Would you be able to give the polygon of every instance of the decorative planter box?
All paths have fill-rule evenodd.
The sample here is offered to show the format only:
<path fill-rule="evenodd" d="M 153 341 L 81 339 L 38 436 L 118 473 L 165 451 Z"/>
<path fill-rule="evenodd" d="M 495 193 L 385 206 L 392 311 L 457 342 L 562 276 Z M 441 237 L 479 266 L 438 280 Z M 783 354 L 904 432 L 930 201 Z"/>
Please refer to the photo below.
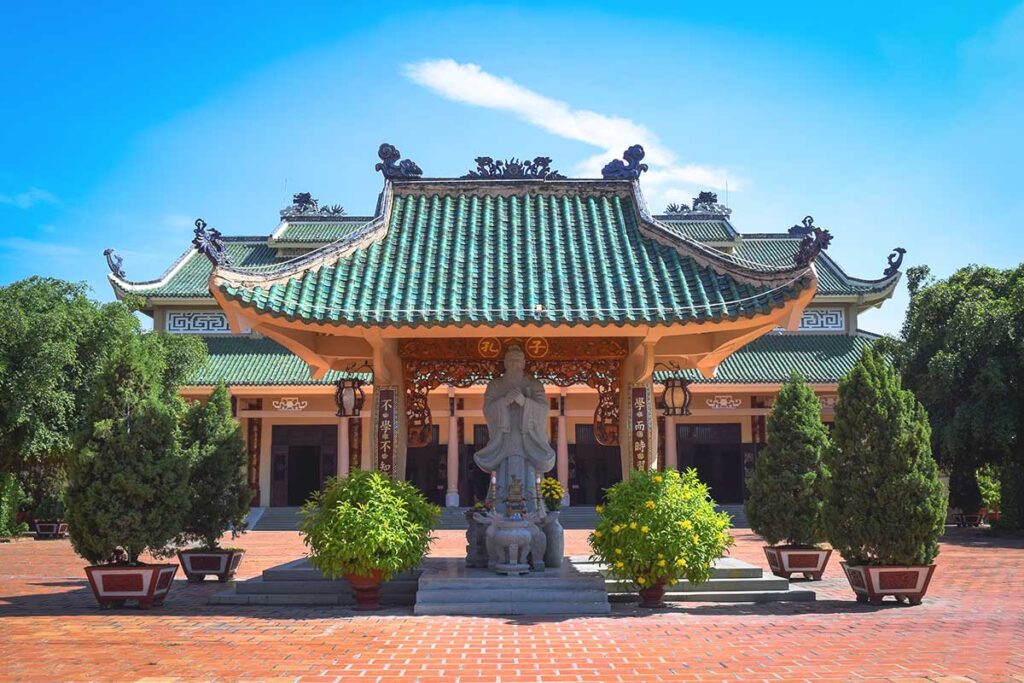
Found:
<path fill-rule="evenodd" d="M 789 579 L 793 573 L 801 573 L 809 580 L 820 580 L 832 552 L 832 549 L 803 548 L 794 546 L 765 546 L 764 551 L 769 565 L 774 575 Z"/>
<path fill-rule="evenodd" d="M 87 566 L 85 570 L 95 596 L 101 608 L 120 607 L 128 600 L 136 600 L 141 609 L 147 609 L 154 605 L 159 606 L 163 603 L 171 587 L 178 565 L 172 564 L 153 564 L 151 565 L 109 565 Z"/>
<path fill-rule="evenodd" d="M 844 562 L 841 564 L 855 594 L 858 602 L 869 602 L 876 605 L 881 603 L 884 596 L 893 596 L 900 602 L 905 600 L 914 605 L 919 605 L 926 592 L 935 568 L 934 564 L 923 566 L 851 566 Z"/>
<path fill-rule="evenodd" d="M 44 540 L 64 538 L 67 533 L 68 527 L 66 522 L 59 520 L 49 520 L 45 521 L 37 521 L 34 523 L 36 535 L 35 536 L 36 540 Z"/>
<path fill-rule="evenodd" d="M 178 556 L 183 570 L 189 582 L 194 583 L 202 582 L 206 575 L 214 575 L 219 582 L 225 582 L 233 578 L 244 555 L 245 550 L 185 550 L 179 551 Z"/>

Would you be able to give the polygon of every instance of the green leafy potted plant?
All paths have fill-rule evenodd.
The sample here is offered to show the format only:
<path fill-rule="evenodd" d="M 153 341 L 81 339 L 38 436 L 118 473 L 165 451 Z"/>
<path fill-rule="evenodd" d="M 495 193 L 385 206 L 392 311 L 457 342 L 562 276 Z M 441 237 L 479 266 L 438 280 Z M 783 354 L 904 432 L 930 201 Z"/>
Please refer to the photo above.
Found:
<path fill-rule="evenodd" d="M 983 505 L 987 510 L 989 522 L 998 521 L 1000 516 L 1001 494 L 1001 475 L 999 467 L 991 463 L 977 469 L 977 480 L 981 495 Z"/>
<path fill-rule="evenodd" d="M 564 551 L 564 529 L 560 523 L 559 512 L 564 495 L 564 490 L 559 481 L 551 477 L 546 477 L 540 481 L 540 492 L 543 499 L 547 514 L 542 526 L 547 540 L 544 558 L 545 567 L 561 567 Z"/>
<path fill-rule="evenodd" d="M 428 503 L 419 491 L 405 481 L 396 481 L 377 471 L 356 471 L 344 478 L 330 479 L 323 490 L 315 493 L 301 509 L 302 522 L 300 528 L 304 543 L 310 548 L 309 563 L 330 578 L 345 577 L 352 585 L 358 610 L 378 609 L 381 584 L 400 572 L 417 567 L 425 556 L 432 538 L 431 532 L 440 513 L 437 507 Z"/>
<path fill-rule="evenodd" d="M 182 355 L 195 340 L 169 341 L 160 334 L 130 335 L 104 359 L 86 411 L 88 428 L 80 437 L 79 447 L 71 463 L 65 502 L 73 549 L 93 565 L 85 568 L 90 584 L 101 607 L 120 606 L 127 600 L 136 600 L 142 609 L 163 603 L 175 577 L 178 564 L 147 564 L 140 559 L 145 551 L 157 558 L 173 555 L 168 545 L 181 533 L 190 502 L 188 488 L 189 463 L 179 444 L 178 423 L 184 405 L 177 396 L 176 372 Z"/>
<path fill-rule="evenodd" d="M 633 471 L 628 479 L 608 488 L 605 506 L 598 506 L 598 523 L 589 537 L 594 559 L 605 565 L 611 576 L 634 583 L 638 588 L 642 607 L 661 607 L 665 589 L 683 577 L 694 584 L 710 579 L 712 565 L 733 542 L 729 532 L 729 515 L 716 511 L 705 484 L 700 482 L 694 469 L 683 472 L 673 471 Z"/>
<path fill-rule="evenodd" d="M 802 573 L 809 579 L 820 580 L 832 551 L 818 546 L 825 540 L 822 522 L 823 493 L 828 474 L 821 459 L 829 444 L 828 433 L 820 418 L 820 402 L 813 391 L 799 374 L 794 372 L 780 390 L 767 421 L 768 443 L 758 454 L 756 468 L 748 483 L 750 496 L 745 505 L 746 514 L 753 531 L 764 538 L 768 545 L 763 548 L 773 574 L 789 579 L 793 573 Z"/>
<path fill-rule="evenodd" d="M 65 520 L 65 507 L 60 492 L 47 492 L 40 500 L 39 504 L 34 508 L 33 515 L 36 540 L 47 540 L 64 538 L 67 533 L 68 526 Z"/>
<path fill-rule="evenodd" d="M 7 541 L 24 533 L 28 528 L 26 524 L 18 521 L 18 508 L 26 498 L 17 478 L 13 473 L 5 472 L 0 472 L 0 541 Z"/>
<path fill-rule="evenodd" d="M 877 604 L 888 594 L 917 605 L 925 595 L 935 567 L 932 563 L 938 552 L 938 540 L 943 532 L 948 502 L 931 451 L 931 433 L 926 412 L 910 392 L 901 388 L 900 381 L 885 355 L 868 348 L 848 375 L 840 383 L 832 446 L 827 453 L 826 464 L 831 474 L 826 491 L 824 518 L 827 539 L 844 557 L 842 567 L 859 601 Z"/>
<path fill-rule="evenodd" d="M 190 406 L 183 422 L 182 439 L 191 463 L 189 482 L 191 505 L 185 523 L 181 542 L 199 542 L 198 547 L 179 550 L 178 557 L 189 582 L 202 582 L 206 575 L 213 575 L 222 583 L 234 576 L 244 555 L 244 549 L 219 547 L 219 539 L 230 530 L 233 539 L 244 531 L 251 495 L 246 475 L 247 456 L 239 424 L 232 415 L 230 396 L 225 384 L 219 383 L 205 403 L 195 402 Z"/>

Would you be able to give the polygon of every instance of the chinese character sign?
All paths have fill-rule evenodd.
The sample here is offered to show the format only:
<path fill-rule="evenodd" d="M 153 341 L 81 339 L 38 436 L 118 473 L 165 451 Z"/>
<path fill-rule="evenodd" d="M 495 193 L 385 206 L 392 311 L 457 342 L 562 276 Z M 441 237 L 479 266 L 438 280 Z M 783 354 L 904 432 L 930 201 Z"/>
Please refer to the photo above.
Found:
<path fill-rule="evenodd" d="M 376 395 L 377 408 L 375 427 L 376 461 L 378 469 L 390 477 L 394 476 L 395 449 L 397 445 L 397 388 L 393 386 L 377 388 Z"/>
<path fill-rule="evenodd" d="M 654 452 L 653 413 L 652 408 L 653 404 L 651 387 L 647 385 L 637 385 L 632 387 L 630 394 L 630 423 L 632 458 L 631 468 L 637 470 L 653 469 L 657 464 L 652 461 Z"/>

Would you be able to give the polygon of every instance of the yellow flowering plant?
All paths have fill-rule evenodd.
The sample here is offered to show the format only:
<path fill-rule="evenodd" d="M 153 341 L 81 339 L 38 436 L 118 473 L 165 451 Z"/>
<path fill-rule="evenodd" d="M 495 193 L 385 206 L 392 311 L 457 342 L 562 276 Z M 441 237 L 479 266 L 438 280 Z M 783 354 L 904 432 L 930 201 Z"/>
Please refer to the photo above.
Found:
<path fill-rule="evenodd" d="M 699 481 L 695 470 L 691 469 L 681 473 L 674 471 L 633 471 L 628 481 L 621 482 L 608 489 L 605 504 L 599 512 L 597 525 L 589 537 L 593 559 L 607 565 L 612 577 L 632 582 L 642 589 L 658 585 L 670 586 L 682 577 L 697 584 L 709 580 L 713 562 L 724 554 L 733 541 L 729 533 L 730 519 L 726 513 L 716 511 L 707 486 Z"/>
<path fill-rule="evenodd" d="M 540 492 L 545 504 L 547 511 L 552 512 L 556 511 L 560 508 L 564 495 L 564 490 L 557 478 L 547 477 L 540 481 Z"/>

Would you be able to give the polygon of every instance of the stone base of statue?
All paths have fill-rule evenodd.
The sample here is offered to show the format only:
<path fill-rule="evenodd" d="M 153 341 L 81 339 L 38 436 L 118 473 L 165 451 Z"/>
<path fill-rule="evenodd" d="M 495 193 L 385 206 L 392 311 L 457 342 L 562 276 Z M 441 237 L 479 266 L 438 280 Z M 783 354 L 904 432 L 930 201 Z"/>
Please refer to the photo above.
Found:
<path fill-rule="evenodd" d="M 476 521 L 488 524 L 485 535 L 488 558 L 488 567 L 497 572 L 508 575 L 526 574 L 532 571 L 543 571 L 545 567 L 544 557 L 547 544 L 546 536 L 538 524 L 540 520 L 529 517 L 516 516 L 507 518 L 493 512 L 485 517 L 477 515 Z"/>
<path fill-rule="evenodd" d="M 481 512 L 474 510 L 466 510 L 465 515 L 467 522 L 466 537 L 467 541 L 466 554 L 466 566 L 474 568 L 487 568 L 489 563 L 489 556 L 486 541 L 486 531 L 489 523 L 477 521 L 477 517 Z"/>
<path fill-rule="evenodd" d="M 560 513 L 557 511 L 548 512 L 543 522 L 543 531 L 546 537 L 546 548 L 544 554 L 544 562 L 546 567 L 560 567 L 562 563 L 564 550 L 564 530 L 559 520 Z"/>

